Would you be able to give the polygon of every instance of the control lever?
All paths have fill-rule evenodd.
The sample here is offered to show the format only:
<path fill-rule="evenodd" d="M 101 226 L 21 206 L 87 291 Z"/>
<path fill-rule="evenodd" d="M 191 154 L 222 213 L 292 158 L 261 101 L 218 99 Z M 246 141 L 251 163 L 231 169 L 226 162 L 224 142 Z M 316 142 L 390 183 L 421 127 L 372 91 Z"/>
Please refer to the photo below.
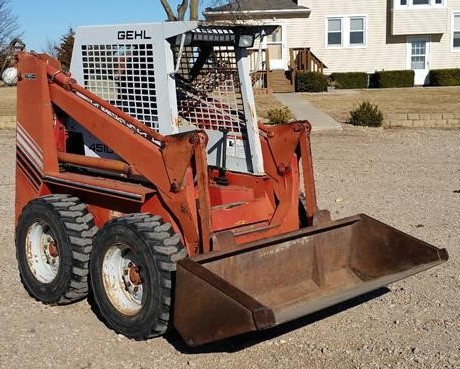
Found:
<path fill-rule="evenodd" d="M 229 184 L 228 180 L 226 176 L 226 162 L 227 142 L 228 130 L 222 127 L 218 130 L 223 133 L 222 144 L 222 158 L 221 165 L 219 169 L 219 176 L 215 178 L 215 180 L 217 184 L 226 186 Z"/>

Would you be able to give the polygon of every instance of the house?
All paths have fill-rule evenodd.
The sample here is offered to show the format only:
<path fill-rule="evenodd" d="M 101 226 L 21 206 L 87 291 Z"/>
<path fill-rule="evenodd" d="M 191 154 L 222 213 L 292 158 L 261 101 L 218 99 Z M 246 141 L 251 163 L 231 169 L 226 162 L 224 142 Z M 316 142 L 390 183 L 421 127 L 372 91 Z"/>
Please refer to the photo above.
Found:
<path fill-rule="evenodd" d="M 227 22 L 238 18 L 240 22 L 277 25 L 277 30 L 263 41 L 260 50 L 269 54 L 268 66 L 271 71 L 287 71 L 291 68 L 302 64 L 306 70 L 328 68 L 323 71 L 327 74 L 335 72 L 363 72 L 372 73 L 378 70 L 396 70 L 413 69 L 415 73 L 415 84 L 420 85 L 428 84 L 429 69 L 460 68 L 460 0 L 379 0 L 343 1 L 321 0 L 241 0 L 218 7 L 206 9 L 204 13 L 206 20 L 213 22 Z M 300 61 L 309 58 L 308 67 Z"/>

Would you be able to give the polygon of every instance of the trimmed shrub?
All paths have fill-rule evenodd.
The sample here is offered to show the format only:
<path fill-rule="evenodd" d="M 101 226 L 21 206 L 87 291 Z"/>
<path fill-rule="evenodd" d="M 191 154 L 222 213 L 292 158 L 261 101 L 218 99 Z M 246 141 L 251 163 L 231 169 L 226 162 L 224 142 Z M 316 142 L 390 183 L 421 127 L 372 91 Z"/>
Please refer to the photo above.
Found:
<path fill-rule="evenodd" d="M 331 78 L 336 88 L 341 89 L 364 89 L 368 87 L 368 77 L 367 73 L 361 72 L 350 72 L 346 73 L 332 73 Z"/>
<path fill-rule="evenodd" d="M 282 108 L 277 108 L 271 109 L 267 111 L 267 117 L 270 124 L 280 124 L 287 123 L 293 119 L 293 115 L 288 107 L 284 107 Z"/>
<path fill-rule="evenodd" d="M 412 70 L 398 70 L 396 71 L 377 71 L 375 74 L 376 83 L 378 88 L 388 88 L 409 87 L 413 87 L 414 85 L 415 72 Z"/>
<path fill-rule="evenodd" d="M 436 86 L 460 86 L 460 67 L 455 69 L 445 69 L 431 70 L 429 76 L 431 85 Z"/>
<path fill-rule="evenodd" d="M 296 75 L 296 88 L 298 92 L 322 92 L 327 91 L 328 84 L 328 80 L 326 76 L 322 73 L 318 72 L 298 72 Z"/>
<path fill-rule="evenodd" d="M 349 118 L 347 122 L 355 126 L 359 126 L 378 127 L 382 126 L 384 118 L 383 113 L 379 109 L 377 105 L 372 104 L 368 101 L 363 101 L 358 107 L 349 113 Z"/>

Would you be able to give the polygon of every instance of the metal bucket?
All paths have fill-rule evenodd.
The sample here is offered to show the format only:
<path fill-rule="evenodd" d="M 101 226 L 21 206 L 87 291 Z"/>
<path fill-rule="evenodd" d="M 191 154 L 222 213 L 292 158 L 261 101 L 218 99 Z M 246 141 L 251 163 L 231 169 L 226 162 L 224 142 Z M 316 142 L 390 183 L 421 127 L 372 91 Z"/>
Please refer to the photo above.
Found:
<path fill-rule="evenodd" d="M 311 227 L 265 240 L 255 242 L 227 251 L 218 251 L 179 261 L 177 268 L 174 325 L 188 345 L 195 346 L 219 340 L 250 331 L 266 329 L 317 311 L 379 288 L 442 263 L 449 259 L 446 249 L 439 249 L 365 215 L 358 215 L 319 226 Z"/>

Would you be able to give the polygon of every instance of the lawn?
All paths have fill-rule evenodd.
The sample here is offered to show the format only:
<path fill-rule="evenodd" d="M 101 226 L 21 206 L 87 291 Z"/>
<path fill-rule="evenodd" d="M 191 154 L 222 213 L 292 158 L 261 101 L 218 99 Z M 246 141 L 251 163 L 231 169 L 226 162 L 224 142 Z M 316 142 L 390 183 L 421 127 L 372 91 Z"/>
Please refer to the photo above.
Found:
<path fill-rule="evenodd" d="M 267 114 L 268 110 L 276 108 L 281 108 L 283 107 L 281 103 L 272 95 L 256 95 L 255 97 L 256 103 L 256 107 L 258 116 L 263 118 L 267 118 Z"/>
<path fill-rule="evenodd" d="M 460 109 L 460 87 L 422 87 L 418 88 L 379 89 L 359 90 L 339 90 L 329 93 L 309 93 L 303 94 L 306 100 L 327 113 L 340 122 L 346 121 L 350 111 L 360 103 L 365 100 L 378 105 L 381 111 L 386 114 L 433 113 L 439 113 L 458 112 Z"/>
<path fill-rule="evenodd" d="M 14 116 L 16 113 L 16 88 L 14 87 L 0 87 L 0 116 Z"/>

